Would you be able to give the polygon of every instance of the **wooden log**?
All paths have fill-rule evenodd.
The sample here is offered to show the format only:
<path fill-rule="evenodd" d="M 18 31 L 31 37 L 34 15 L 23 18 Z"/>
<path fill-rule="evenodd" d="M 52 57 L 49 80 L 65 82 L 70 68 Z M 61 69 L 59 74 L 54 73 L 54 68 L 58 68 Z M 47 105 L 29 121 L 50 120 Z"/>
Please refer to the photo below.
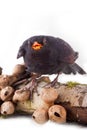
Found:
<path fill-rule="evenodd" d="M 69 82 L 65 84 L 57 83 L 55 84 L 54 88 L 57 90 L 58 94 L 58 98 L 55 102 L 54 104 L 58 104 L 64 106 L 67 112 L 67 121 L 73 122 L 77 122 L 81 124 L 87 124 L 87 86 L 86 84 L 82 84 L 74 82 Z M 48 77 L 45 77 L 37 80 L 38 83 L 37 87 L 37 91 L 35 92 L 33 92 L 33 96 L 32 100 L 31 100 L 20 102 L 17 103 L 16 110 L 18 113 L 20 110 L 21 114 L 23 112 L 24 114 L 24 112 L 28 114 L 32 114 L 35 110 L 43 106 L 45 106 L 49 107 L 49 105 L 47 106 L 47 105 L 41 98 L 41 92 L 45 85 L 46 86 L 50 81 Z M 22 84 L 17 86 L 19 89 L 22 85 L 23 88 L 25 85 L 26 84 Z"/>
<path fill-rule="evenodd" d="M 80 124 L 87 125 L 87 107 L 81 107 L 71 106 L 70 103 L 66 102 L 68 103 L 64 102 L 62 103 L 58 103 L 61 105 L 67 110 L 67 121 L 72 122 L 76 122 Z"/>

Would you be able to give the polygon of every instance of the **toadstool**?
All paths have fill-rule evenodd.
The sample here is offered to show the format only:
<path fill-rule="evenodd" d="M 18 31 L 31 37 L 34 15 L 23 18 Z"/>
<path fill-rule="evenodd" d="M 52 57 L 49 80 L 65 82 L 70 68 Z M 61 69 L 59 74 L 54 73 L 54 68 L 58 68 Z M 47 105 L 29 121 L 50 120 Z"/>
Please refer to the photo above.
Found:
<path fill-rule="evenodd" d="M 10 86 L 6 86 L 8 87 L 3 88 L 0 93 L 1 100 L 4 101 L 11 99 L 13 95 L 14 89 Z"/>
<path fill-rule="evenodd" d="M 48 111 L 49 119 L 52 121 L 59 123 L 65 123 L 66 121 L 66 112 L 65 108 L 59 105 L 54 105 L 50 107 Z"/>
<path fill-rule="evenodd" d="M 0 75 L 0 89 L 2 89 L 6 87 L 7 86 L 11 85 L 15 82 L 17 81 L 17 77 L 12 75 Z"/>
<path fill-rule="evenodd" d="M 0 89 L 1 89 L 8 85 L 9 83 L 9 76 L 7 75 L 0 75 Z"/>
<path fill-rule="evenodd" d="M 49 103 L 54 102 L 57 98 L 58 97 L 58 93 L 56 89 L 51 87 L 49 88 L 43 88 L 41 92 L 41 96 L 42 100 L 43 100 L 47 103 Z"/>
<path fill-rule="evenodd" d="M 42 124 L 46 122 L 47 120 L 48 122 L 48 114 L 47 109 L 43 108 L 38 108 L 40 109 L 35 110 L 32 116 L 35 121 L 40 124 Z"/>
<path fill-rule="evenodd" d="M 20 89 L 15 91 L 13 98 L 13 102 L 15 102 L 20 101 L 18 102 L 22 101 L 25 101 L 29 99 L 30 95 L 30 91 L 26 89 L 22 88 Z"/>
<path fill-rule="evenodd" d="M 24 73 L 26 68 L 24 64 L 17 64 L 14 68 L 12 74 L 15 75 L 20 75 Z"/>
<path fill-rule="evenodd" d="M 15 109 L 14 104 L 10 101 L 5 101 L 1 106 L 1 114 L 4 115 L 10 115 L 14 113 Z"/>

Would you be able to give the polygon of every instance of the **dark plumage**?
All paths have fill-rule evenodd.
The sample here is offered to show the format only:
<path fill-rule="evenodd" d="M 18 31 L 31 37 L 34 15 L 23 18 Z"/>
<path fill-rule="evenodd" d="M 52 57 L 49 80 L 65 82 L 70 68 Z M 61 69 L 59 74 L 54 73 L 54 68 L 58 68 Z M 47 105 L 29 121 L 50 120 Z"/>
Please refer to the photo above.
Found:
<path fill-rule="evenodd" d="M 32 72 L 40 74 L 56 74 L 62 72 L 66 74 L 72 74 L 70 73 L 76 74 L 77 72 L 81 74 L 86 74 L 86 73 L 79 65 L 75 63 L 75 61 L 78 57 L 78 52 L 76 52 L 72 49 L 70 45 L 63 40 L 62 39 L 50 36 L 34 36 L 24 41 L 24 42 L 22 46 L 20 48 L 18 53 L 17 58 L 20 58 L 22 55 L 28 72 Z"/>

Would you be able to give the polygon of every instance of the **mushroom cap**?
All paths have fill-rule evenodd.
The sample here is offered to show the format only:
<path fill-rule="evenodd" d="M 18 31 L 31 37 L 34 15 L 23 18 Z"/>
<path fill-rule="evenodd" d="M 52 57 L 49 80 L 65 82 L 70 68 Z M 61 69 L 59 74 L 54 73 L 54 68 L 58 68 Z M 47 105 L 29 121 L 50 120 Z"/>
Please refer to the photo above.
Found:
<path fill-rule="evenodd" d="M 13 98 L 14 103 L 15 102 L 20 101 L 25 101 L 29 99 L 30 95 L 30 91 L 26 89 L 21 88 L 21 89 L 15 91 Z"/>
<path fill-rule="evenodd" d="M 6 86 L 8 87 L 3 88 L 0 93 L 0 96 L 2 101 L 9 100 L 11 96 L 12 98 L 14 90 L 11 86 Z"/>
<path fill-rule="evenodd" d="M 12 74 L 14 75 L 18 74 L 17 75 L 23 74 L 24 73 L 26 68 L 24 64 L 17 64 L 14 68 Z"/>
<path fill-rule="evenodd" d="M 15 109 L 14 104 L 10 101 L 5 101 L 1 106 L 1 114 L 4 115 L 10 115 L 14 113 Z"/>
<path fill-rule="evenodd" d="M 35 111 L 34 112 L 32 116 L 35 121 L 40 124 L 42 124 L 46 122 L 47 120 L 48 122 L 48 114 L 47 109 L 41 108 L 40 108 Z"/>
<path fill-rule="evenodd" d="M 0 75 L 0 89 L 1 89 L 8 85 L 10 80 L 8 75 Z"/>
<path fill-rule="evenodd" d="M 65 108 L 59 105 L 54 105 L 50 107 L 48 111 L 49 119 L 52 121 L 59 123 L 65 123 L 66 121 L 66 112 Z"/>
<path fill-rule="evenodd" d="M 41 96 L 42 100 L 43 100 L 47 103 L 54 102 L 58 97 L 58 93 L 56 89 L 51 87 L 49 88 L 43 88 L 41 92 Z"/>

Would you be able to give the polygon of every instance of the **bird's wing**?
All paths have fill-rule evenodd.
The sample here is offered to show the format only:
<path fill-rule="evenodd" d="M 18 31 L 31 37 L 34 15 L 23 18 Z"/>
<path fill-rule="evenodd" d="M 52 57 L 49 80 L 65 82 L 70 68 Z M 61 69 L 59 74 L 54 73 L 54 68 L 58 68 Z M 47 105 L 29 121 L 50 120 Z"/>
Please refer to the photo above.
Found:
<path fill-rule="evenodd" d="M 75 62 L 74 61 L 78 58 L 78 52 L 75 52 L 68 43 L 67 44 L 64 40 L 57 38 L 57 43 L 56 47 L 57 45 L 56 49 L 58 53 L 58 60 L 62 61 L 63 62 L 71 64 Z"/>

